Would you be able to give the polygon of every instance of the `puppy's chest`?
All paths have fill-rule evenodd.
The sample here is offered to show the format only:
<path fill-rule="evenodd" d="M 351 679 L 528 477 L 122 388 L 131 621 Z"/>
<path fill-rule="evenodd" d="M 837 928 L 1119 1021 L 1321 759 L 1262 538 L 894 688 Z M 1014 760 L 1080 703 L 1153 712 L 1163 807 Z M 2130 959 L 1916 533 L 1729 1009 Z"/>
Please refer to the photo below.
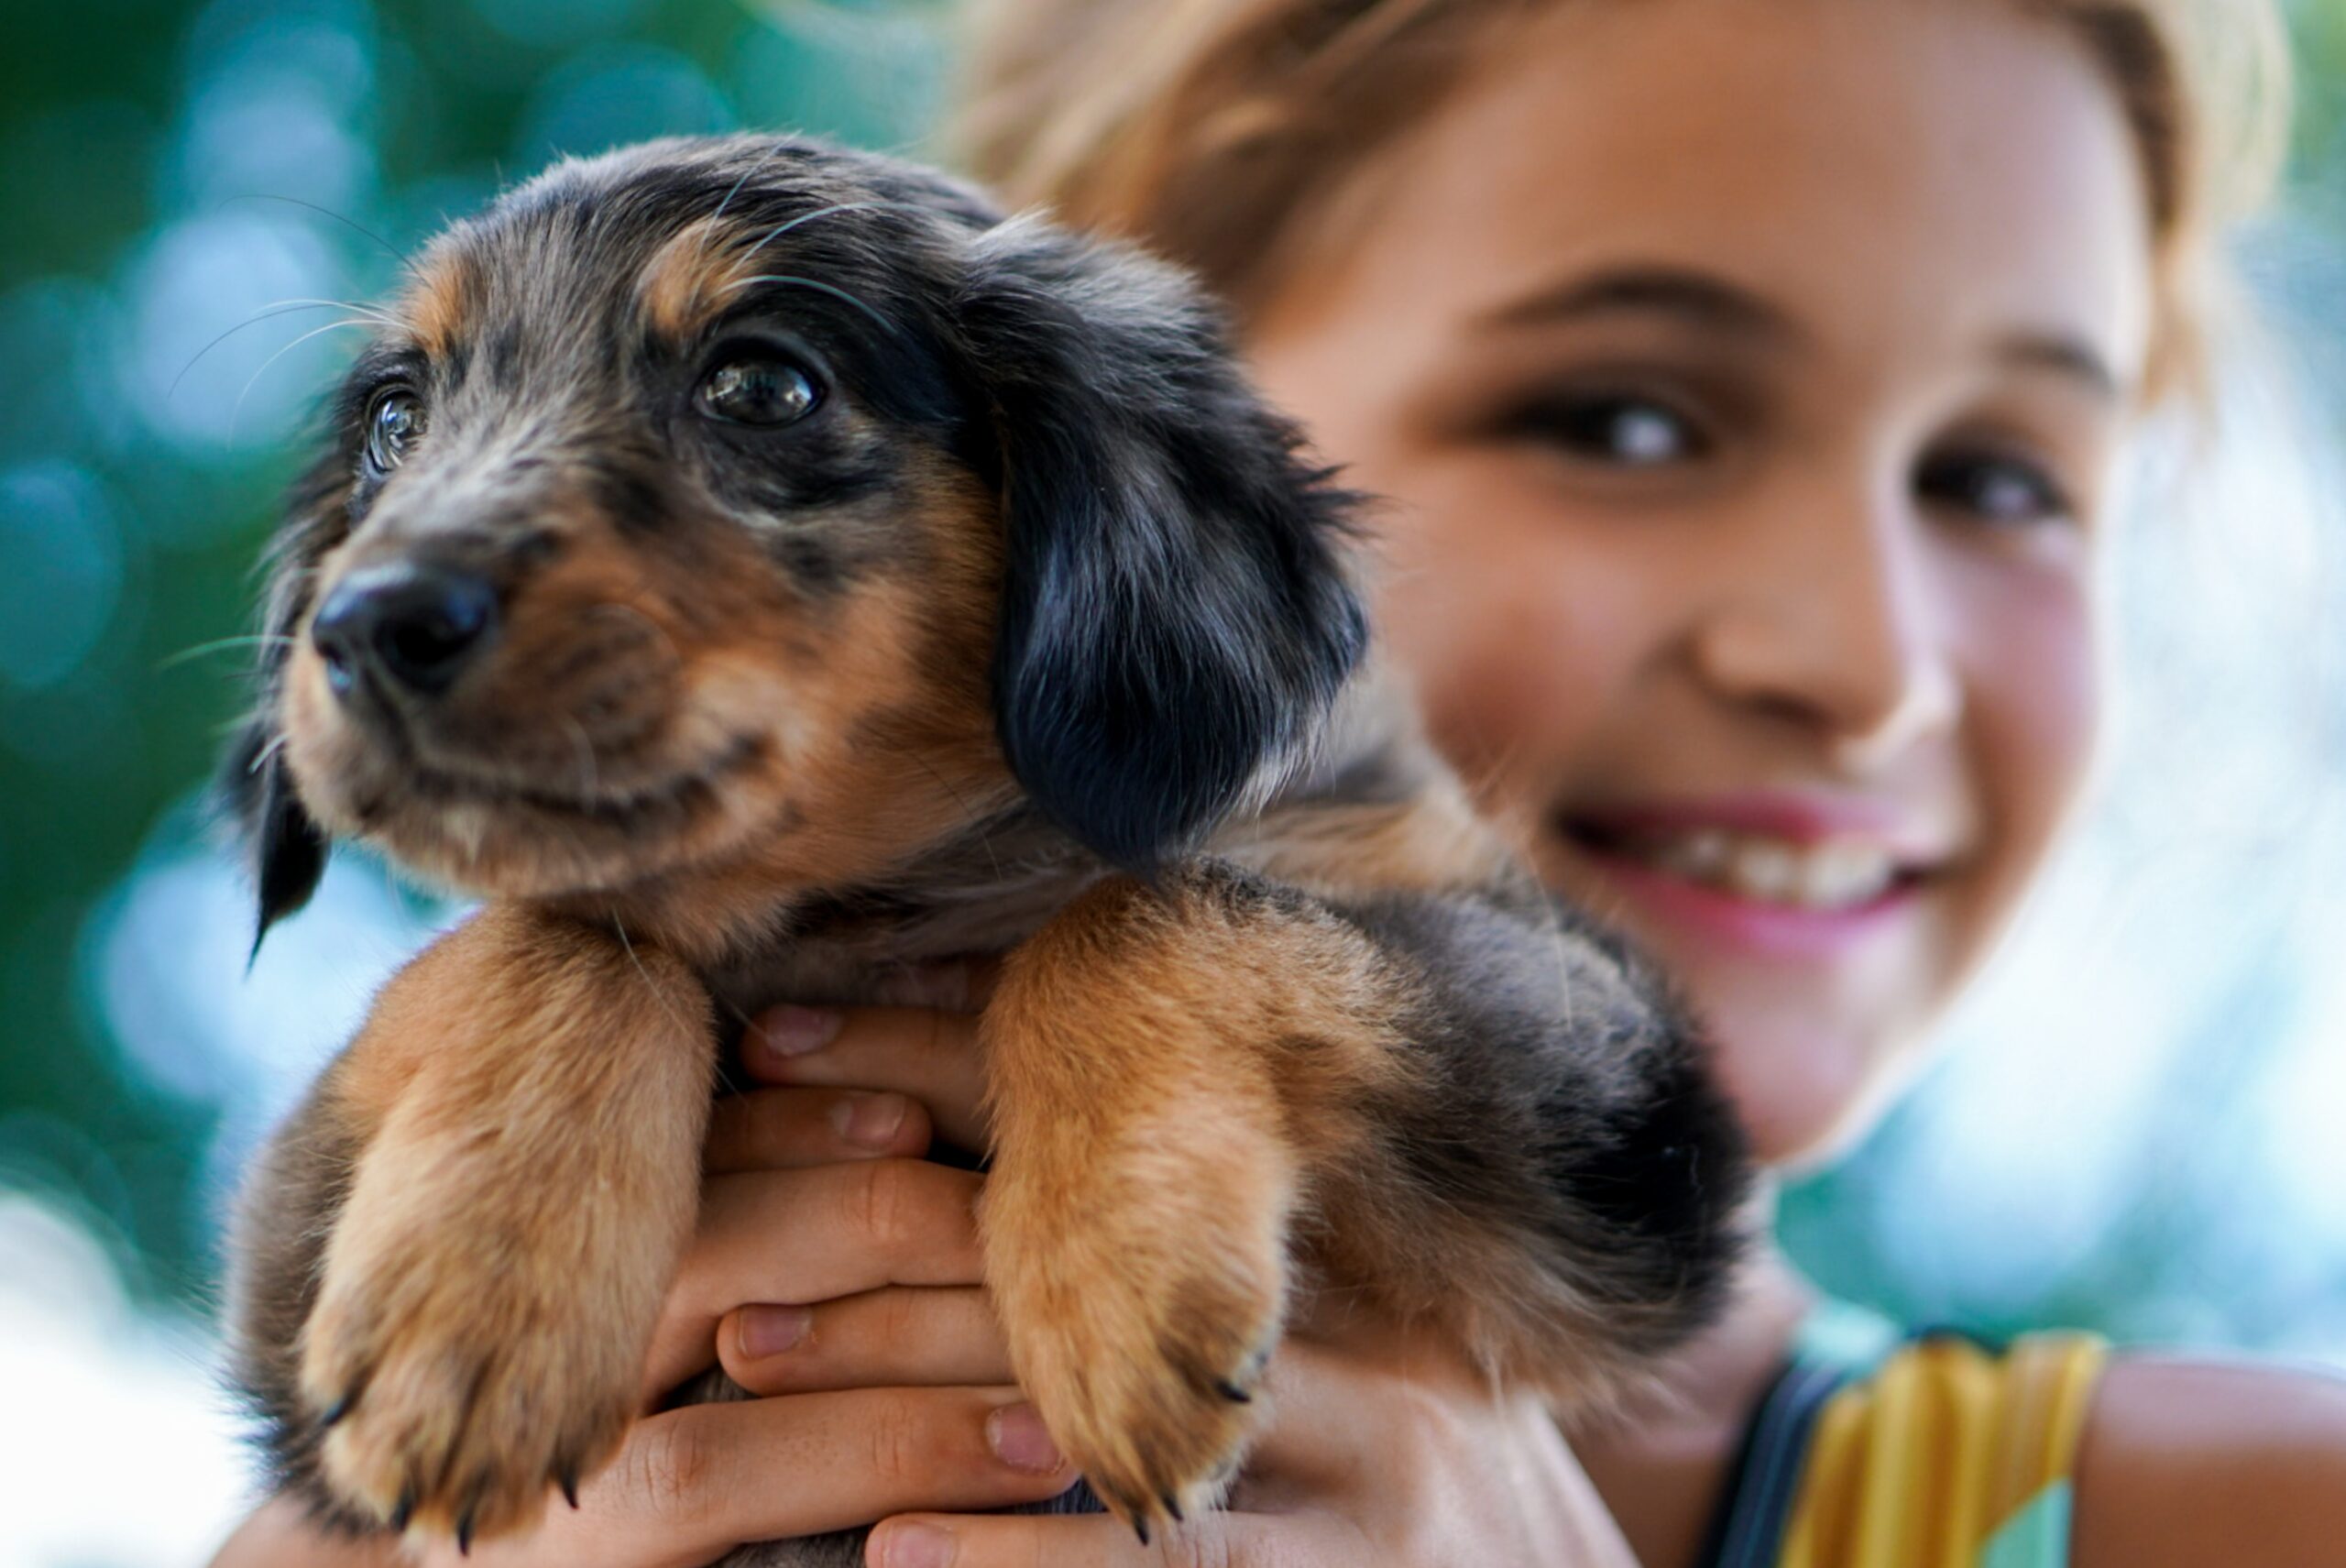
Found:
<path fill-rule="evenodd" d="M 1026 940 L 1059 910 L 1108 871 L 1060 834 L 1012 821 L 944 848 L 883 885 L 806 897 L 785 913 L 776 935 L 751 946 L 705 975 L 722 1012 L 744 1016 L 779 1002 L 844 1005 L 955 1006 L 966 1004 L 965 960 L 999 955 Z"/>
<path fill-rule="evenodd" d="M 967 991 L 958 962 L 1003 954 L 1036 934 L 1052 916 L 1113 870 L 1030 806 L 1023 805 L 930 848 L 882 881 L 862 888 L 806 894 L 778 912 L 772 932 L 703 974 L 725 1015 L 742 1017 L 776 1003 L 915 1006 L 965 1006 Z M 1413 826 L 1428 814 L 1450 821 L 1431 782 L 1445 776 L 1413 734 L 1395 723 L 1393 704 L 1354 697 L 1315 766 L 1300 771 L 1259 808 L 1222 824 L 1200 852 L 1282 881 L 1374 883 L 1394 841 L 1429 837 Z"/>

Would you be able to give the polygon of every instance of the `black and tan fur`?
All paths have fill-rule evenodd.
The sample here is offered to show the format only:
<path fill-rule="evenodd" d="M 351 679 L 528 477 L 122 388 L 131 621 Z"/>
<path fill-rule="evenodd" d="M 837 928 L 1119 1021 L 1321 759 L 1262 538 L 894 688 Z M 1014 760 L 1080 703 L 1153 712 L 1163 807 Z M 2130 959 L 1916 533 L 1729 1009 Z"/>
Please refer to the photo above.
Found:
<path fill-rule="evenodd" d="M 357 837 L 488 905 L 400 973 L 255 1173 L 241 1220 L 238 1352 L 281 1484 L 349 1528 L 513 1532 L 608 1454 L 638 1407 L 641 1358 L 695 1211 L 700 1141 L 729 1022 L 772 1001 L 886 1001 L 927 959 L 1007 954 L 982 1029 L 997 1152 L 981 1217 L 988 1277 L 1024 1387 L 1105 1505 L 1142 1527 L 1209 1498 L 1262 1414 L 1249 1389 L 1284 1324 L 1311 1299 L 1368 1301 L 1453 1333 L 1496 1373 L 1578 1398 L 1617 1385 L 1705 1320 L 1735 1247 L 1742 1150 L 1683 1021 L 1625 951 L 1548 899 L 1474 816 L 1404 714 L 1363 671 L 1364 620 L 1344 562 L 1349 507 L 1233 369 L 1214 315 L 1179 276 L 1129 252 L 998 214 L 970 189 L 913 166 L 794 140 L 662 142 L 550 171 L 433 245 L 334 405 L 332 441 L 281 532 L 259 710 L 230 768 L 256 846 L 264 927 L 308 896 L 333 834 Z M 746 360 L 802 366 L 820 400 L 788 425 L 729 424 L 702 401 L 712 374 Z M 386 396 L 422 412 L 395 466 L 365 455 Z M 421 573 L 455 598 L 353 623 Z M 852 1541 L 757 1548 L 742 1561 L 813 1563 Z"/>

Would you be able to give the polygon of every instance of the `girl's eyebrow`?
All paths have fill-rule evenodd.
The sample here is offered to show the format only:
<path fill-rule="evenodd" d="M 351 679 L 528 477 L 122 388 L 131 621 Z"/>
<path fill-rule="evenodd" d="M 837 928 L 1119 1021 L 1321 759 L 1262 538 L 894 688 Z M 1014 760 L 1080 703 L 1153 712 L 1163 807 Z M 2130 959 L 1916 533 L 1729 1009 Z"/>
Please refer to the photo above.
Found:
<path fill-rule="evenodd" d="M 2049 330 L 2019 330 L 1998 338 L 1991 346 L 1992 356 L 2000 362 L 2017 368 L 2048 371 L 2079 383 L 2101 400 L 2117 402 L 2125 390 L 2121 379 L 2099 350 L 2081 337 Z"/>
<path fill-rule="evenodd" d="M 1770 346 L 1799 346 L 1807 336 L 1794 321 L 1760 295 L 1717 276 L 1679 266 L 1631 264 L 1575 277 L 1485 313 L 1475 323 L 1484 329 L 1501 330 L 1625 313 L 1667 316 L 1707 331 L 1722 333 Z"/>

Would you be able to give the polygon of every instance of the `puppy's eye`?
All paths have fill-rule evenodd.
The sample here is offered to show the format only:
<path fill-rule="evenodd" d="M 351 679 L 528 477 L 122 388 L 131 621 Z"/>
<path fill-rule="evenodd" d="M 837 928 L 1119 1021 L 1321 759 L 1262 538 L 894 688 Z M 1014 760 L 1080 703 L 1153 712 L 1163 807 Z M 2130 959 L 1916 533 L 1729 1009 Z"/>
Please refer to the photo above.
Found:
<path fill-rule="evenodd" d="M 723 360 L 705 377 L 696 392 L 696 402 L 705 412 L 729 422 L 769 427 L 786 425 L 806 417 L 818 405 L 822 393 L 809 372 L 793 360 L 770 355 L 745 355 Z"/>
<path fill-rule="evenodd" d="M 388 473 L 402 462 L 425 432 L 426 418 L 422 400 L 411 389 L 392 386 L 378 393 L 370 404 L 366 420 L 366 458 L 370 467 L 378 474 Z"/>

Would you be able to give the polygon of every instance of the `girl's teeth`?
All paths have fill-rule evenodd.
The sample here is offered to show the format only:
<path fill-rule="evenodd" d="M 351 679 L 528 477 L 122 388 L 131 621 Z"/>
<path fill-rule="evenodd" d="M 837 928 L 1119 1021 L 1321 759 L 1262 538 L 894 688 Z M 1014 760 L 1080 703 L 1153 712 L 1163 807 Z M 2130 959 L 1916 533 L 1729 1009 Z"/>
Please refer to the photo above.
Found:
<path fill-rule="evenodd" d="M 1702 828 L 1631 848 L 1628 851 L 1672 874 L 1752 900 L 1820 909 L 1848 908 L 1878 899 L 1893 883 L 1897 869 L 1887 853 L 1858 843 L 1829 843 L 1803 849 L 1776 839 Z"/>
<path fill-rule="evenodd" d="M 1661 868 L 1693 880 L 1706 880 L 1723 874 L 1734 850 L 1727 832 L 1709 828 L 1680 836 L 1651 847 L 1651 858 Z"/>

